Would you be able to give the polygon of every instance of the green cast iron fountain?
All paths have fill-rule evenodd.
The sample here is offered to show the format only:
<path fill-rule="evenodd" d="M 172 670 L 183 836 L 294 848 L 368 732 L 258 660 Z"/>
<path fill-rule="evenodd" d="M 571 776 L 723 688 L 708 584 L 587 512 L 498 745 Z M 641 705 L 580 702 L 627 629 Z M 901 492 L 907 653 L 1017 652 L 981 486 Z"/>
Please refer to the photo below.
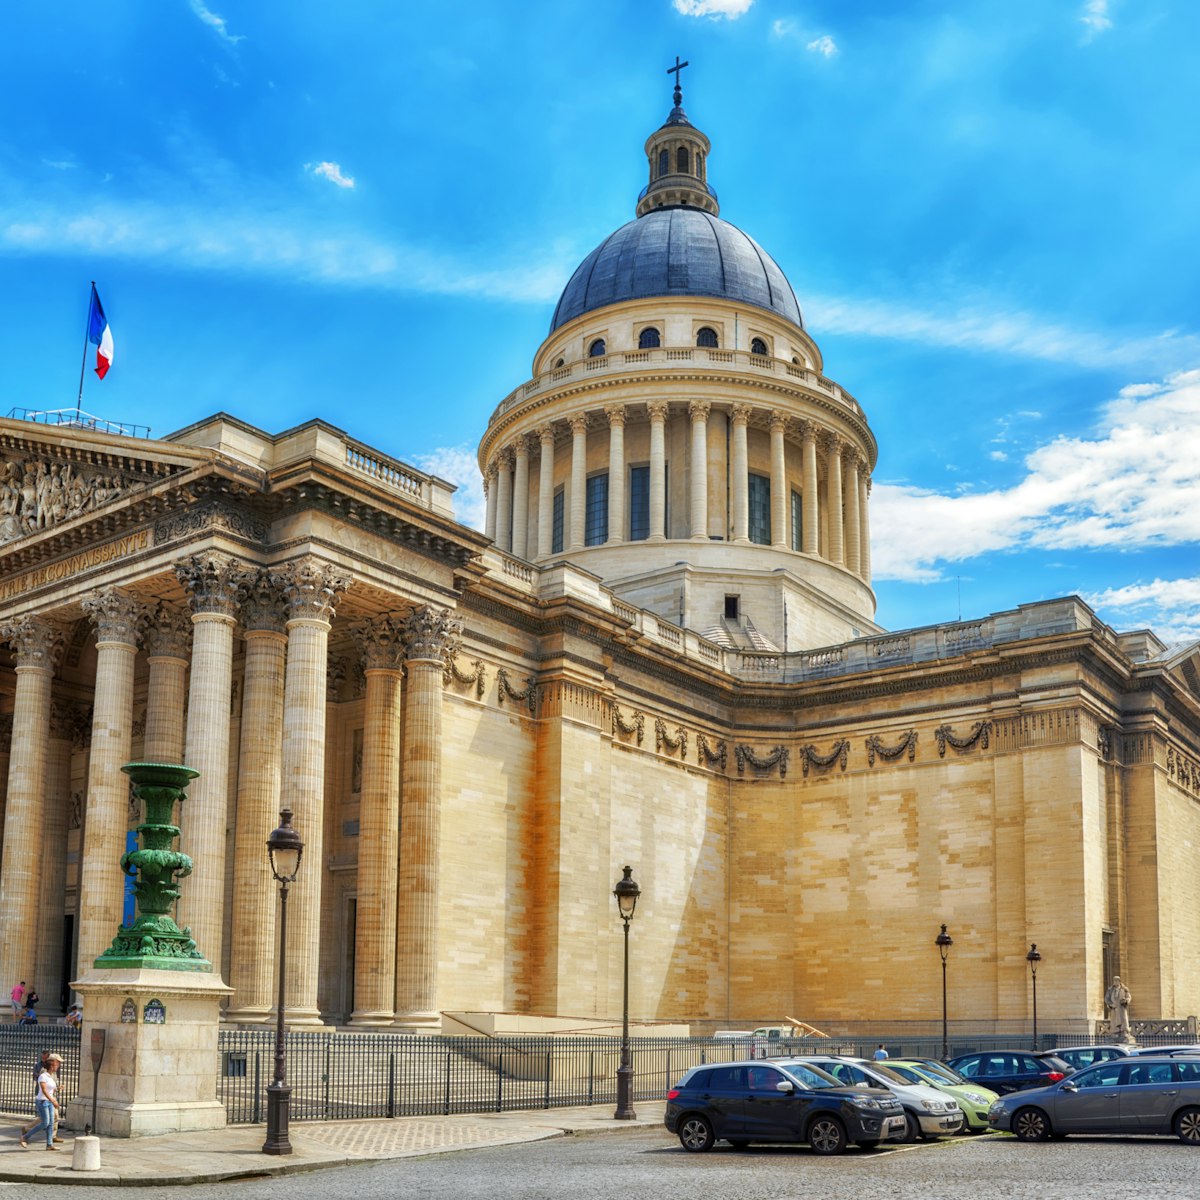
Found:
<path fill-rule="evenodd" d="M 100 968 L 144 968 L 210 972 L 213 966 L 199 952 L 187 926 L 181 930 L 169 913 L 180 892 L 178 879 L 192 873 L 192 858 L 171 847 L 181 831 L 171 820 L 175 801 L 184 799 L 185 788 L 200 772 L 182 765 L 134 762 L 121 768 L 132 780 L 135 796 L 145 803 L 145 821 L 137 827 L 141 847 L 122 855 L 121 868 L 128 876 L 136 871 L 138 879 L 134 886 L 138 914 L 132 925 L 122 925 L 110 947 L 94 961 Z"/>

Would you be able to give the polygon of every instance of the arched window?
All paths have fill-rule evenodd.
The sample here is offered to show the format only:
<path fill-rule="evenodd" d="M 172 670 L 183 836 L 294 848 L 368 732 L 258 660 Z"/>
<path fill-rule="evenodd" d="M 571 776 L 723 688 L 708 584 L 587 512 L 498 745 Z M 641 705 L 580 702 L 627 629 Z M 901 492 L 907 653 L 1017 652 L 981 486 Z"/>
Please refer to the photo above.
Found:
<path fill-rule="evenodd" d="M 606 345 L 604 339 L 598 338 L 590 344 L 588 352 L 589 357 L 600 357 L 606 355 Z"/>
<path fill-rule="evenodd" d="M 660 151 L 658 161 L 658 176 L 661 177 L 669 174 L 669 151 L 665 148 Z"/>
<path fill-rule="evenodd" d="M 703 156 L 702 152 L 697 151 L 696 156 L 696 173 L 699 178 L 703 180 L 704 178 L 704 169 Z"/>
<path fill-rule="evenodd" d="M 697 346 L 703 348 L 717 348 L 719 344 L 717 333 L 710 327 L 703 327 L 697 332 L 696 343 Z"/>
<path fill-rule="evenodd" d="M 764 340 L 756 337 L 752 339 L 750 350 L 751 354 L 762 356 L 767 356 L 768 352 L 767 346 Z"/>
<path fill-rule="evenodd" d="M 680 146 L 677 151 L 677 173 L 684 174 L 689 173 L 689 157 L 687 148 Z"/>
<path fill-rule="evenodd" d="M 647 327 L 640 332 L 639 339 L 639 349 L 658 348 L 661 344 L 659 331 L 654 327 Z"/>
<path fill-rule="evenodd" d="M 565 361 L 561 356 L 554 362 L 554 368 L 557 369 L 562 367 L 565 365 Z"/>

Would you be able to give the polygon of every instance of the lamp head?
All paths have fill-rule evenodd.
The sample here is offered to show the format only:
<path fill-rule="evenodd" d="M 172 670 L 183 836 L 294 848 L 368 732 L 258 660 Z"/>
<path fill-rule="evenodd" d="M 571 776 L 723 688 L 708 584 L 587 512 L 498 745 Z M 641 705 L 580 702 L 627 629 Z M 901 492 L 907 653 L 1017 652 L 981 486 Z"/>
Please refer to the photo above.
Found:
<path fill-rule="evenodd" d="M 1040 952 L 1038 952 L 1036 943 L 1032 943 L 1029 951 L 1025 957 L 1030 966 L 1031 972 L 1036 976 L 1036 969 L 1042 958 Z"/>
<path fill-rule="evenodd" d="M 639 885 L 631 878 L 631 866 L 624 866 L 623 871 L 623 877 L 616 884 L 612 893 L 617 901 L 620 916 L 627 924 L 633 917 L 637 902 L 641 892 Z"/>
<path fill-rule="evenodd" d="M 285 885 L 294 881 L 298 872 L 304 848 L 304 844 L 299 834 L 292 826 L 293 811 L 285 807 L 280 814 L 281 824 L 272 832 L 267 840 L 267 846 L 270 866 L 274 877 L 278 882 Z"/>
<path fill-rule="evenodd" d="M 947 931 L 947 925 L 943 923 L 940 928 L 940 932 L 936 938 L 935 943 L 939 950 L 943 963 L 947 958 L 949 949 L 953 944 L 953 940 Z"/>

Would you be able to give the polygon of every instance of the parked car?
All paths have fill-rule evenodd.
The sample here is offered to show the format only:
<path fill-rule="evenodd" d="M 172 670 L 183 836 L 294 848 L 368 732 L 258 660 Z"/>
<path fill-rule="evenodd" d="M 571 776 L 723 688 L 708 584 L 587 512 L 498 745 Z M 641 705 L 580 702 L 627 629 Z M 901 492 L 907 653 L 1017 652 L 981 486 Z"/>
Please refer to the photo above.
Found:
<path fill-rule="evenodd" d="M 844 1086 L 826 1072 L 801 1063 L 750 1060 L 725 1064 L 711 1064 L 690 1069 L 668 1093 L 664 1120 L 667 1130 L 677 1135 L 685 1151 L 706 1152 L 721 1138 L 740 1148 L 753 1142 L 807 1142 L 815 1153 L 823 1155 L 841 1154 L 852 1141 L 863 1147 L 876 1147 L 881 1141 L 902 1139 L 906 1130 L 903 1108 L 891 1092 Z"/>
<path fill-rule="evenodd" d="M 935 1071 L 918 1060 L 888 1059 L 885 1065 L 891 1071 L 899 1075 L 907 1082 L 918 1084 L 926 1084 L 953 1097 L 958 1103 L 963 1113 L 964 1123 L 961 1131 L 967 1133 L 980 1133 L 989 1131 L 988 1111 L 998 1094 L 979 1084 L 960 1080 L 956 1083 L 946 1073 Z"/>
<path fill-rule="evenodd" d="M 1038 1056 L 1031 1052 L 1018 1050 L 991 1050 L 956 1057 L 949 1060 L 947 1065 L 970 1081 L 980 1083 L 1001 1095 L 1013 1091 L 1043 1086 L 1061 1081 L 1073 1070 L 1066 1062 L 1049 1054 Z"/>
<path fill-rule="evenodd" d="M 1053 1085 L 1011 1093 L 998 1099 L 989 1111 L 989 1122 L 994 1129 L 1012 1132 L 1022 1141 L 1041 1141 L 1077 1133 L 1104 1134 L 1174 1134 L 1189 1145 L 1200 1146 L 1200 1058 L 1156 1056 L 1123 1056 L 1088 1067 Z"/>
<path fill-rule="evenodd" d="M 892 1091 L 903 1107 L 906 1119 L 905 1141 L 914 1141 L 920 1137 L 934 1138 L 959 1132 L 963 1124 L 963 1114 L 956 1100 L 926 1084 L 912 1084 L 890 1070 L 887 1062 L 872 1062 L 865 1059 L 837 1056 L 807 1055 L 800 1059 L 783 1060 L 787 1062 L 803 1061 L 828 1073 L 844 1084 Z"/>
<path fill-rule="evenodd" d="M 1122 1044 L 1102 1044 L 1071 1047 L 1057 1047 L 1050 1051 L 1036 1052 L 1037 1058 L 1052 1057 L 1067 1063 L 1073 1071 L 1116 1058 L 1124 1057 L 1137 1052 L 1135 1046 Z"/>
<path fill-rule="evenodd" d="M 1149 1047 L 1142 1047 L 1132 1050 L 1130 1054 L 1139 1056 L 1154 1055 L 1200 1054 L 1200 1044 L 1178 1044 L 1165 1046 Z"/>

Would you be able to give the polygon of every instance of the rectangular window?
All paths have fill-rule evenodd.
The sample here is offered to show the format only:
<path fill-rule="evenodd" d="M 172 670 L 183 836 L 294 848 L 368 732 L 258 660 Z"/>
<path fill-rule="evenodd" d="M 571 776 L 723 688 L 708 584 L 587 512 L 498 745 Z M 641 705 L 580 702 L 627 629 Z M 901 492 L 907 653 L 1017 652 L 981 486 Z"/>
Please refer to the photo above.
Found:
<path fill-rule="evenodd" d="M 771 544 L 771 512 L 770 481 L 769 477 L 751 474 L 749 478 L 749 537 L 752 543 L 767 545 Z"/>
<path fill-rule="evenodd" d="M 791 549 L 798 552 L 802 550 L 803 545 L 802 504 L 802 495 L 794 489 L 791 493 Z"/>
<path fill-rule="evenodd" d="M 552 535 L 552 545 L 551 550 L 554 555 L 563 552 L 564 534 L 564 488 L 558 488 L 553 495 Z"/>
<path fill-rule="evenodd" d="M 585 528 L 585 546 L 603 545 L 608 539 L 608 476 L 606 472 L 588 477 L 586 483 Z"/>
<path fill-rule="evenodd" d="M 632 541 L 648 539 L 649 533 L 649 465 L 644 466 L 635 466 L 630 469 L 629 484 L 629 521 L 630 525 L 629 538 Z"/>

